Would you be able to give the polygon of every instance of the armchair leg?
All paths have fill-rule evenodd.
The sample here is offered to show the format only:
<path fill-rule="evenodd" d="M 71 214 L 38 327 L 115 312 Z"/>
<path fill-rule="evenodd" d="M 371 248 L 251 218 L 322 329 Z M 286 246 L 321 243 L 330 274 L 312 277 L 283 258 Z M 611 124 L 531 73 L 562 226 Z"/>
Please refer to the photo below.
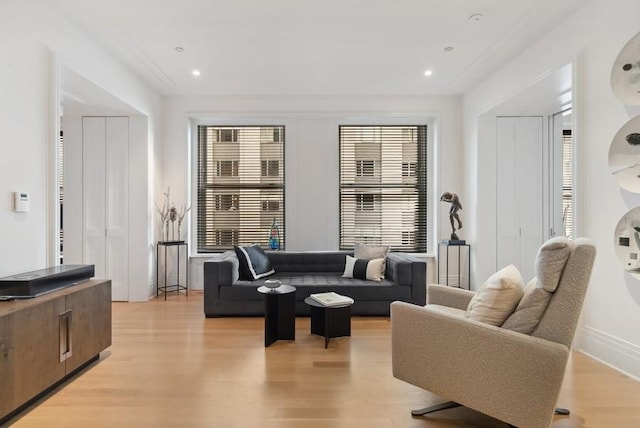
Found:
<path fill-rule="evenodd" d="M 422 416 L 431 413 L 461 406 L 461 404 L 452 401 L 448 401 L 443 403 L 428 407 L 416 410 L 411 411 L 412 416 Z"/>
<path fill-rule="evenodd" d="M 555 408 L 555 412 L 554 410 L 555 415 L 570 415 L 570 410 L 565 408 Z M 513 425 L 509 424 L 508 423 L 508 427 L 511 428 L 518 428 Z"/>

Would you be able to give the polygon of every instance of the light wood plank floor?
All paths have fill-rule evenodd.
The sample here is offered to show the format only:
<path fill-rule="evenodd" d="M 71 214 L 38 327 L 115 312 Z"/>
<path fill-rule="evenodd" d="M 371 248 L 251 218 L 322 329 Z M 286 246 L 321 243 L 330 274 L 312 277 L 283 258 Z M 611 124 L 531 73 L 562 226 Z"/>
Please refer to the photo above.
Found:
<path fill-rule="evenodd" d="M 506 427 L 502 423 L 463 407 L 422 418 L 412 418 L 409 410 L 444 401 L 439 397 L 391 377 L 390 326 L 388 318 L 353 317 L 351 338 L 331 339 L 328 349 L 324 349 L 323 338 L 309 335 L 309 318 L 296 319 L 296 341 L 280 341 L 267 348 L 263 347 L 263 318 L 203 318 L 202 293 L 191 292 L 189 296 L 171 294 L 167 301 L 155 300 L 148 303 L 113 303 L 113 344 L 91 367 L 10 422 L 17 427 L 225 427 L 309 428 L 332 427 L 380 428 L 431 427 Z M 640 383 L 625 376 L 577 352 L 572 357 L 559 405 L 571 408 L 572 416 L 555 418 L 553 428 L 640 427 Z"/>

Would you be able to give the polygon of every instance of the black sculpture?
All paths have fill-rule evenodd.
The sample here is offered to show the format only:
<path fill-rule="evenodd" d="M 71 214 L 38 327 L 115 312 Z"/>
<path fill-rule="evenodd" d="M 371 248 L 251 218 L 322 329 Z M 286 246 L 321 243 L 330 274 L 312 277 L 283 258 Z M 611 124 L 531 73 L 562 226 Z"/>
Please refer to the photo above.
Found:
<path fill-rule="evenodd" d="M 458 211 L 462 209 L 462 206 L 456 193 L 444 192 L 441 196 L 440 201 L 451 203 L 449 214 L 450 223 L 452 228 L 452 231 L 450 239 L 453 241 L 458 241 L 459 237 L 457 236 L 456 231 L 462 228 L 462 223 L 458 214 Z M 456 229 L 454 220 L 457 220 L 458 228 Z"/>

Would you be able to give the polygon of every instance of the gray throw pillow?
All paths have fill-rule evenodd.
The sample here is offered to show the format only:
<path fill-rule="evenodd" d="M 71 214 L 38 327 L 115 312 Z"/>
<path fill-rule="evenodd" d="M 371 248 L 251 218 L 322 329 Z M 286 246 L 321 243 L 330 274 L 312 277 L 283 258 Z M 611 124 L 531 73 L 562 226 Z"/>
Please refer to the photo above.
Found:
<path fill-rule="evenodd" d="M 354 257 L 358 259 L 363 259 L 368 260 L 381 258 L 385 258 L 387 253 L 389 250 L 389 246 L 378 246 L 356 243 L 354 249 Z"/>
<path fill-rule="evenodd" d="M 546 309 L 553 294 L 539 286 L 536 277 L 524 288 L 524 294 L 513 314 L 512 313 L 500 327 L 525 334 L 531 334 L 538 324 Z"/>
<path fill-rule="evenodd" d="M 383 259 L 382 268 L 382 274 L 384 278 L 386 270 L 386 256 L 389 250 L 389 246 L 370 245 L 366 244 L 356 243 L 354 247 L 354 258 L 359 259 L 370 260 L 382 258 Z"/>
<path fill-rule="evenodd" d="M 558 285 L 566 263 L 572 251 L 573 245 L 572 241 L 564 237 L 556 237 L 545 242 L 539 250 L 536 257 L 535 266 L 535 270 L 538 281 L 538 287 L 550 292 L 554 292 Z"/>

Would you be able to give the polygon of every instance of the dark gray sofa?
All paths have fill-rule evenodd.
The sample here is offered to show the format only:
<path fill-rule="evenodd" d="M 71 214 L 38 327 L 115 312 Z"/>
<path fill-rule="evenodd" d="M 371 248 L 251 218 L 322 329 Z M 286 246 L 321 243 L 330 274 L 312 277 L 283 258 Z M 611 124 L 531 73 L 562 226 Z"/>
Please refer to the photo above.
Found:
<path fill-rule="evenodd" d="M 353 298 L 352 315 L 389 315 L 389 306 L 391 302 L 398 300 L 421 305 L 426 305 L 426 263 L 408 254 L 391 252 L 387 254 L 385 278 L 380 282 L 343 278 L 346 255 L 354 256 L 352 251 L 317 251 L 305 252 L 283 251 L 266 251 L 276 274 L 254 281 L 243 281 L 238 279 L 238 260 L 234 251 L 227 251 L 211 258 L 204 263 L 204 312 L 206 317 L 235 316 L 264 316 L 264 296 L 256 290 L 268 279 L 278 279 L 284 284 L 296 286 L 296 315 L 309 315 L 310 307 L 302 301 L 311 294 L 332 291 Z"/>

